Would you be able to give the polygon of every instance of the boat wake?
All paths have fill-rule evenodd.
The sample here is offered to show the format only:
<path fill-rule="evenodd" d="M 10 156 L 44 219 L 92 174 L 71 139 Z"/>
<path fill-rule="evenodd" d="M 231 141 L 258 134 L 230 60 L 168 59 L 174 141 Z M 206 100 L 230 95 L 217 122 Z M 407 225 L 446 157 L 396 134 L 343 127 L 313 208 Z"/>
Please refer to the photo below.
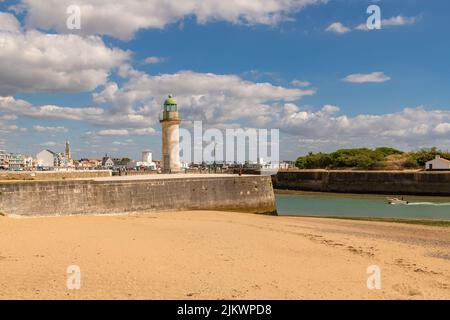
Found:
<path fill-rule="evenodd" d="M 445 203 L 441 203 L 425 202 L 416 202 L 414 203 L 409 203 L 406 205 L 411 206 L 450 206 L 450 202 Z"/>

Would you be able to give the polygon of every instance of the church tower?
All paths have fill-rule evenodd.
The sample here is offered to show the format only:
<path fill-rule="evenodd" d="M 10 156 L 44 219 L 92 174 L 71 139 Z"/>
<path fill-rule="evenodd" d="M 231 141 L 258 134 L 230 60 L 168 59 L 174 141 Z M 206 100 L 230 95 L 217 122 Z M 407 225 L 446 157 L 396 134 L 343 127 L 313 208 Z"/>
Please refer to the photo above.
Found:
<path fill-rule="evenodd" d="M 65 150 L 65 154 L 67 161 L 70 161 L 71 159 L 71 151 L 70 142 L 68 141 L 66 141 Z"/>
<path fill-rule="evenodd" d="M 181 171 L 180 157 L 179 154 L 180 150 L 179 145 L 179 126 L 181 122 L 177 107 L 177 102 L 170 94 L 166 100 L 165 99 L 163 113 L 160 121 L 162 128 L 162 155 L 163 167 L 162 169 L 163 173 L 177 173 Z"/>

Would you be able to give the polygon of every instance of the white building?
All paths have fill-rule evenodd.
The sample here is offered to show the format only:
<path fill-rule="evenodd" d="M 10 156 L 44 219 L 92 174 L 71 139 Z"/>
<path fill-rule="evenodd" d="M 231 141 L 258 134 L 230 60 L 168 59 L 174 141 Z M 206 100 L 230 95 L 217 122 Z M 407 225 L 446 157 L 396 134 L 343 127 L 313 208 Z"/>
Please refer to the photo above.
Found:
<path fill-rule="evenodd" d="M 109 168 L 113 168 L 115 164 L 112 158 L 107 156 L 106 154 L 104 158 L 103 156 L 102 163 L 102 167 Z"/>
<path fill-rule="evenodd" d="M 57 162 L 57 156 L 54 152 L 47 149 L 40 152 L 36 155 L 37 166 L 40 167 L 50 168 L 55 166 L 55 162 Z"/>
<path fill-rule="evenodd" d="M 70 165 L 66 157 L 65 153 L 56 153 L 50 150 L 47 149 L 40 152 L 36 155 L 36 163 L 38 167 L 45 168 L 59 168 L 63 167 L 66 168 Z"/>
<path fill-rule="evenodd" d="M 183 162 L 182 160 L 181 164 L 181 168 L 184 169 L 182 170 L 189 169 L 190 165 L 188 162 Z"/>
<path fill-rule="evenodd" d="M 33 166 L 33 160 L 32 156 L 24 156 L 24 167 L 27 168 L 32 168 Z"/>
<path fill-rule="evenodd" d="M 145 169 L 156 170 L 157 168 L 155 161 L 154 163 L 152 157 L 152 152 L 148 150 L 142 152 L 142 161 L 133 161 L 135 160 L 130 161 L 127 165 L 127 169 Z"/>
<path fill-rule="evenodd" d="M 437 157 L 433 160 L 427 162 L 426 165 L 426 170 L 450 170 L 450 161 L 446 159 L 442 158 L 438 155 L 435 156 Z"/>
<path fill-rule="evenodd" d="M 22 154 L 12 153 L 7 152 L 3 150 L 0 150 L 0 167 L 4 169 L 14 170 L 23 169 L 24 165 L 24 157 Z"/>
<path fill-rule="evenodd" d="M 9 153 L 8 153 L 4 150 L 0 150 L 0 168 L 4 168 L 6 169 L 9 165 Z"/>
<path fill-rule="evenodd" d="M 153 162 L 152 157 L 152 152 L 149 150 L 147 150 L 142 152 L 142 162 L 147 163 L 151 163 Z"/>

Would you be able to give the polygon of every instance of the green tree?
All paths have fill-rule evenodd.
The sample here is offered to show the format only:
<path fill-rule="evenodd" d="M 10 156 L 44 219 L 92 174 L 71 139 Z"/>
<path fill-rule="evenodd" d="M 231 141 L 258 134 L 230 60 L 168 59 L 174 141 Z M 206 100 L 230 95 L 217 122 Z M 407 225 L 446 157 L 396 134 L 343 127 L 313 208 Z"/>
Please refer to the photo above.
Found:
<path fill-rule="evenodd" d="M 380 153 L 381 153 L 386 156 L 398 154 L 403 154 L 405 153 L 401 151 L 393 148 L 387 147 L 380 147 L 375 149 L 375 152 Z"/>
<path fill-rule="evenodd" d="M 407 158 L 401 165 L 403 168 L 408 169 L 415 169 L 420 167 L 417 161 L 411 158 Z"/>
<path fill-rule="evenodd" d="M 131 161 L 131 159 L 126 157 L 125 157 L 121 159 L 120 164 L 124 166 L 128 165 Z"/>
<path fill-rule="evenodd" d="M 307 156 L 299 157 L 296 162 L 297 168 L 305 169 L 348 168 L 372 169 L 385 167 L 385 160 L 388 155 L 397 154 L 401 154 L 401 151 L 390 148 L 384 147 L 373 150 L 366 148 L 341 149 L 329 154 L 325 153 L 319 153 L 315 154 L 310 152 Z"/>
<path fill-rule="evenodd" d="M 429 161 L 433 159 L 438 155 L 442 155 L 443 153 L 435 147 L 431 148 L 424 148 L 414 152 L 410 153 L 410 155 L 409 159 L 416 162 L 419 166 L 423 166 Z"/>

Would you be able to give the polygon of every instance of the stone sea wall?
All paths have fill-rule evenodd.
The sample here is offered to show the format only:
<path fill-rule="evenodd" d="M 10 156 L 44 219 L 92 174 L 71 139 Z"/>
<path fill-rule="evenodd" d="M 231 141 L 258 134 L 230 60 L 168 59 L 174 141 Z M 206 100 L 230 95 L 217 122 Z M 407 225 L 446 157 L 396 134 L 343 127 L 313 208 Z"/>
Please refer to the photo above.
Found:
<path fill-rule="evenodd" d="M 304 171 L 278 172 L 273 178 L 274 187 L 278 189 L 284 189 L 308 191 L 333 192 L 344 193 L 373 193 L 377 194 L 422 195 L 450 196 L 450 172 L 413 172 L 391 171 L 327 171 L 323 170 L 311 171 L 306 170 Z"/>
<path fill-rule="evenodd" d="M 208 177 L 202 178 L 169 178 L 130 180 L 112 180 L 107 181 L 85 180 L 61 181 L 34 181 L 0 182 L 0 212 L 7 215 L 33 216 L 46 215 L 107 214 L 133 212 L 179 210 L 217 210 L 246 212 L 262 214 L 276 214 L 275 200 L 271 178 L 262 176 L 250 176 Z"/>
<path fill-rule="evenodd" d="M 73 170 L 71 171 L 19 171 L 0 171 L 0 180 L 28 180 L 32 181 L 37 180 L 60 180 L 71 179 L 88 178 L 109 177 L 113 174 L 111 170 Z"/>

